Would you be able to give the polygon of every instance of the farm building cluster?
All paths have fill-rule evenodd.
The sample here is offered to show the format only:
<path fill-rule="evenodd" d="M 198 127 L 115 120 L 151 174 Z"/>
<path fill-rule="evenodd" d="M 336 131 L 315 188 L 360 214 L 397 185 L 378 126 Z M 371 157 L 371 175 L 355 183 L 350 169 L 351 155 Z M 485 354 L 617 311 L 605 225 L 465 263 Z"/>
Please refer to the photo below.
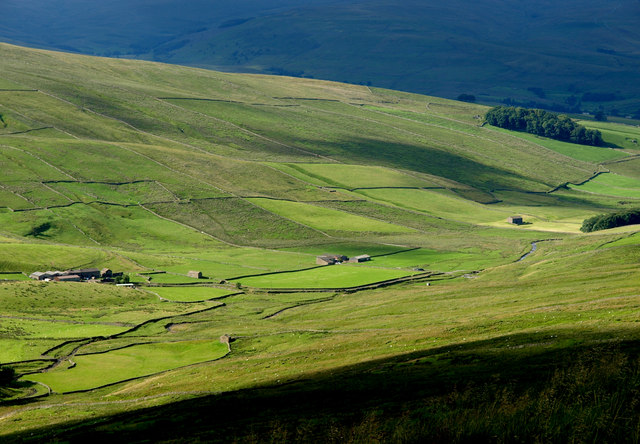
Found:
<path fill-rule="evenodd" d="M 45 281 L 70 282 L 94 281 L 111 282 L 117 277 L 123 275 L 123 272 L 115 273 L 107 267 L 101 270 L 96 268 L 89 268 L 85 269 L 81 269 L 62 271 L 33 272 L 29 277 L 36 280 Z"/>
<path fill-rule="evenodd" d="M 324 254 L 316 257 L 316 265 L 332 265 L 344 263 L 346 262 L 351 263 L 359 263 L 371 260 L 370 256 L 366 254 L 360 255 L 350 258 L 344 255 Z"/>

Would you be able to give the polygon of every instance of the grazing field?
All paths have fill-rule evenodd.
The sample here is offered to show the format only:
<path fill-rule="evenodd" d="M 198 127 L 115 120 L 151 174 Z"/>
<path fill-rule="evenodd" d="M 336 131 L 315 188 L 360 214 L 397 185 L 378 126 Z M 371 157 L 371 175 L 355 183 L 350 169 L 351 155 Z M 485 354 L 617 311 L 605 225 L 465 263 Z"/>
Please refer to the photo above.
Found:
<path fill-rule="evenodd" d="M 360 265 L 344 265 L 325 266 L 308 270 L 294 272 L 244 278 L 237 280 L 244 286 L 264 288 L 343 288 L 354 287 L 397 278 L 415 274 L 410 271 L 368 267 Z"/>
<path fill-rule="evenodd" d="M 638 150 L 640 147 L 637 143 L 640 138 L 640 129 L 636 126 L 628 125 L 624 125 L 608 122 L 586 121 L 577 121 L 582 125 L 588 128 L 601 131 L 604 141 L 615 147 L 633 150 Z"/>
<path fill-rule="evenodd" d="M 510 215 L 508 211 L 475 203 L 458 197 L 454 194 L 449 192 L 439 192 L 428 190 L 400 189 L 378 189 L 376 190 L 361 190 L 357 193 L 369 198 L 388 203 L 401 207 L 413 210 L 421 211 L 436 217 L 453 220 L 458 222 L 479 223 L 493 222 L 504 219 Z"/>
<path fill-rule="evenodd" d="M 249 199 L 249 201 L 279 215 L 319 230 L 328 231 L 364 232 L 387 233 L 393 233 L 414 232 L 411 229 L 397 225 L 392 224 L 339 211 L 298 202 L 282 201 L 259 199 Z"/>
<path fill-rule="evenodd" d="M 638 206 L 640 185 L 636 152 L 629 144 L 635 130 L 607 123 L 605 138 L 619 149 L 572 146 L 481 126 L 486 107 L 401 92 L 307 79 L 232 74 L 118 59 L 101 59 L 0 45 L 0 85 L 19 85 L 24 91 L 0 91 L 0 272 L 0 342 L 0 365 L 15 370 L 15 378 L 0 382 L 0 440 L 6 442 L 86 441 L 86 436 L 134 441 L 282 442 L 296 437 L 305 442 L 482 441 L 578 441 L 580 429 L 609 442 L 639 441 L 633 377 L 640 348 L 638 226 L 586 234 L 578 231 L 584 218 Z M 116 287 L 112 281 L 67 283 L 25 280 L 34 271 L 105 268 L 131 279 L 135 288 Z M 371 261 L 317 267 L 316 256 L 326 253 L 346 256 L 371 255 Z M 575 399 L 585 400 L 594 416 L 588 418 Z M 522 215 L 524 225 L 509 224 L 506 217 Z M 602 427 L 591 418 L 615 418 Z M 190 271 L 202 272 L 203 279 L 187 277 Z M 624 398 L 623 408 L 607 401 Z"/>
<path fill-rule="evenodd" d="M 220 298 L 234 293 L 234 291 L 227 289 L 208 287 L 156 287 L 148 289 L 150 292 L 154 293 L 167 300 L 175 302 L 198 302 L 213 299 Z"/>
<path fill-rule="evenodd" d="M 318 185 L 348 189 L 378 187 L 439 187 L 443 181 L 436 178 L 394 170 L 387 168 L 358 165 L 330 164 L 273 164 L 273 166 L 298 178 Z"/>
<path fill-rule="evenodd" d="M 139 377 L 169 370 L 175 368 L 217 359 L 227 354 L 227 347 L 219 341 L 196 341 L 135 345 L 101 354 L 83 355 L 77 355 L 73 357 L 73 361 L 76 365 L 70 368 L 64 368 L 43 374 L 28 376 L 26 379 L 44 383 L 58 393 L 90 389 L 120 381 Z"/>
<path fill-rule="evenodd" d="M 622 175 L 609 173 L 601 174 L 594 179 L 582 185 L 576 186 L 571 186 L 571 188 L 587 192 L 619 197 L 625 197 L 637 199 L 640 199 L 640 180 Z"/>
<path fill-rule="evenodd" d="M 561 154 L 579 160 L 589 162 L 601 162 L 620 159 L 629 155 L 619 150 L 608 148 L 580 145 L 551 139 L 522 132 L 515 132 L 495 127 L 491 127 L 496 131 L 512 135 L 542 146 Z M 616 139 L 611 138 L 606 132 L 602 135 L 605 143 L 614 144 Z M 588 127 L 592 129 L 600 129 L 589 125 Z"/>

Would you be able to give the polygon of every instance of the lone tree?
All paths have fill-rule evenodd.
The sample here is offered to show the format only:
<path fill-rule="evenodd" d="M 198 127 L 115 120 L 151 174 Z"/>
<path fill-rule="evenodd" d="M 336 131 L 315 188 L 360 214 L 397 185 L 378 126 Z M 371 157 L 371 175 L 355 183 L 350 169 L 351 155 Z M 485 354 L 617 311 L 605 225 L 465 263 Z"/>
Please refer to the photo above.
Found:
<path fill-rule="evenodd" d="M 605 114 L 601 109 L 594 114 L 595 121 L 606 121 L 607 119 L 607 118 Z"/>

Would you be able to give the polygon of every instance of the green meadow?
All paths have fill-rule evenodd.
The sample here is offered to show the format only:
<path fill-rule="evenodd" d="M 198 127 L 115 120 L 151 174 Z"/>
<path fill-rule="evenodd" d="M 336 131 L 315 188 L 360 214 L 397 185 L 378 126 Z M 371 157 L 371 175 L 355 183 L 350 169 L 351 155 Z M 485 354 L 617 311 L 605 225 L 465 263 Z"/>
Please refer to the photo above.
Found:
<path fill-rule="evenodd" d="M 0 45 L 0 86 L 30 91 L 0 91 L 0 169 L 0 365 L 14 368 L 16 379 L 0 386 L 0 438 L 4 442 L 82 440 L 93 430 L 130 441 L 189 441 L 284 442 L 295 436 L 306 442 L 402 442 L 491 440 L 512 443 L 517 429 L 525 442 L 572 441 L 584 429 L 608 442 L 637 441 L 637 403 L 631 402 L 639 347 L 640 227 L 628 226 L 585 235 L 578 230 L 586 217 L 638 206 L 640 179 L 634 128 L 611 123 L 584 123 L 600 128 L 610 148 L 583 147 L 482 126 L 486 107 L 408 93 L 309 79 L 234 74 L 120 59 L 102 59 Z M 36 282 L 25 277 L 35 271 L 94 268 L 126 273 L 136 288 L 117 287 L 109 283 Z M 371 255 L 368 262 L 317 267 L 316 255 Z M 506 218 L 521 215 L 525 223 L 516 227 Z M 202 279 L 188 277 L 189 270 L 202 272 Z M 375 290 L 371 284 L 399 279 Z"/>
<path fill-rule="evenodd" d="M 235 293 L 232 290 L 219 288 L 207 287 L 158 287 L 156 288 L 150 288 L 148 291 L 158 295 L 164 299 L 175 302 L 197 302 L 219 298 Z"/>
<path fill-rule="evenodd" d="M 335 266 L 325 266 L 308 270 L 262 276 L 258 276 L 239 279 L 236 281 L 246 286 L 264 288 L 343 288 L 354 287 L 411 275 L 411 271 L 369 267 L 360 265 L 348 265 L 344 264 Z"/>
<path fill-rule="evenodd" d="M 82 355 L 74 356 L 73 361 L 76 365 L 72 368 L 50 372 L 35 376 L 29 376 L 29 379 L 45 384 L 57 392 L 66 392 L 90 389 L 120 381 L 124 379 L 130 379 L 161 372 L 174 368 L 191 365 L 201 362 L 214 360 L 225 355 L 228 347 L 218 342 L 208 341 L 190 341 L 171 343 L 134 345 L 130 347 L 115 350 L 102 355 Z"/>

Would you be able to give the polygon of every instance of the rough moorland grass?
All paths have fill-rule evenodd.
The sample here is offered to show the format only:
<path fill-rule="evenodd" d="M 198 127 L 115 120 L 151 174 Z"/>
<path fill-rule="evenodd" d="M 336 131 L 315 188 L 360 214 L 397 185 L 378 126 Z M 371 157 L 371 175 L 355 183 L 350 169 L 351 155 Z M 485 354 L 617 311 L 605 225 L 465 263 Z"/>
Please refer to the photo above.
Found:
<path fill-rule="evenodd" d="M 194 302 L 205 301 L 227 295 L 235 292 L 226 288 L 198 287 L 153 287 L 146 290 L 157 294 L 161 297 L 170 301 L 181 302 Z"/>
<path fill-rule="evenodd" d="M 208 307 L 208 304 L 198 304 L 188 307 L 187 306 L 162 303 L 158 298 L 146 292 L 107 285 L 101 285 L 85 283 L 74 283 L 17 282 L 0 284 L 0 297 L 3 315 L 24 318 L 33 318 L 41 320 L 59 320 L 86 323 L 123 323 L 131 326 L 152 318 L 174 315 Z M 57 324 L 52 322 L 50 327 L 55 330 L 63 328 L 65 324 Z"/>
<path fill-rule="evenodd" d="M 486 206 L 457 197 L 452 193 L 437 192 L 429 190 L 397 189 L 382 189 L 378 190 L 361 190 L 357 193 L 366 197 L 410 209 L 424 212 L 437 217 L 463 222 L 476 223 L 493 222 L 507 218 L 510 213 L 504 209 Z"/>
<path fill-rule="evenodd" d="M 635 157 L 630 159 L 623 162 L 616 163 L 612 164 L 608 164 L 607 167 L 614 173 L 637 179 L 640 179 L 640 158 Z"/>
<path fill-rule="evenodd" d="M 155 293 L 168 300 L 179 302 L 195 302 L 208 300 L 234 293 L 234 291 L 227 289 L 207 287 L 153 287 L 148 289 L 149 292 Z"/>
<path fill-rule="evenodd" d="M 294 220 L 301 223 L 323 231 L 369 232 L 384 233 L 393 233 L 414 232 L 409 228 L 336 210 L 316 206 L 299 202 L 283 201 L 264 199 L 248 199 L 252 202 L 268 210 L 286 218 Z"/>
<path fill-rule="evenodd" d="M 2 319 L 0 322 L 0 336 L 4 338 L 12 338 L 24 340 L 37 339 L 67 339 L 100 336 L 107 336 L 119 333 L 126 330 L 131 327 L 120 325 L 107 325 L 98 323 L 94 324 L 90 323 L 58 322 L 55 320 L 44 320 L 40 321 L 27 319 Z M 7 360 L 0 358 L 0 362 Z"/>
<path fill-rule="evenodd" d="M 166 283 L 170 284 L 177 283 L 193 283 L 202 282 L 202 279 L 194 278 L 184 275 L 177 274 L 171 273 L 160 273 L 156 274 L 142 274 L 141 276 L 149 281 L 149 282 L 161 284 Z"/>
<path fill-rule="evenodd" d="M 417 267 L 429 270 L 442 271 L 448 272 L 458 270 L 467 270 L 469 271 L 481 269 L 489 266 L 500 264 L 505 262 L 505 258 L 500 253 L 495 251 L 489 252 L 484 252 L 478 249 L 471 249 L 467 251 L 441 251 L 425 249 L 420 249 L 386 256 L 373 258 L 371 265 L 375 266 L 388 267 L 411 268 Z"/>
<path fill-rule="evenodd" d="M 226 241 L 241 245 L 278 246 L 303 242 L 309 243 L 327 237 L 317 231 L 281 217 L 265 210 L 242 199 L 219 199 L 198 201 L 185 204 L 159 204 L 150 206 L 156 213 L 196 228 Z"/>
<path fill-rule="evenodd" d="M 347 188 L 376 187 L 427 187 L 440 186 L 437 182 L 431 181 L 413 176 L 399 171 L 387 168 L 358 165 L 330 164 L 301 164 L 273 164 L 278 168 L 304 180 L 320 185 Z"/>
<path fill-rule="evenodd" d="M 133 270 L 140 269 L 137 265 L 121 256 L 117 253 L 95 248 L 91 248 L 48 244 L 44 243 L 13 243 L 3 243 L 0 249 L 0 269 L 10 271 L 22 270 L 26 272 L 54 270 L 62 270 L 78 268 L 99 267 L 109 267 L 115 270 Z M 44 236 L 45 240 L 49 236 Z"/>
<path fill-rule="evenodd" d="M 309 270 L 271 275 L 243 278 L 236 281 L 246 286 L 264 288 L 339 288 L 352 287 L 401 277 L 414 274 L 410 271 L 368 267 L 360 265 L 346 265 L 326 266 Z"/>
<path fill-rule="evenodd" d="M 185 342 L 136 345 L 102 354 L 76 356 L 72 359 L 77 365 L 72 368 L 61 368 L 48 372 L 29 376 L 25 379 L 41 382 L 49 386 L 56 392 L 65 392 L 90 389 L 96 387 L 117 382 L 122 380 L 144 376 L 174 368 L 212 360 L 222 357 L 227 353 L 227 346 L 216 340 L 202 340 Z"/>

